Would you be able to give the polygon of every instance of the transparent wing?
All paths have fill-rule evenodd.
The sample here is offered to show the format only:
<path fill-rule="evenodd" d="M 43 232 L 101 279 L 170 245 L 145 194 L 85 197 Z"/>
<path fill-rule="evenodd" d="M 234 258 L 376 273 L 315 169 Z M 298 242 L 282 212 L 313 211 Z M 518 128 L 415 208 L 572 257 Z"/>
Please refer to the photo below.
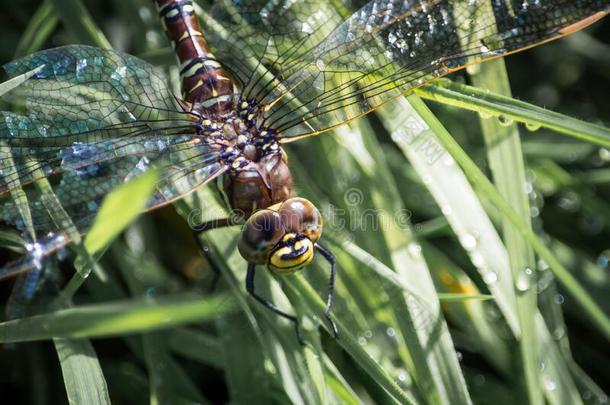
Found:
<path fill-rule="evenodd" d="M 152 66 L 137 58 L 117 52 L 84 46 L 69 46 L 41 52 L 7 64 L 4 68 L 11 78 L 25 74 L 30 76 L 26 81 L 3 96 L 18 112 L 0 111 L 0 220 L 23 229 L 31 221 L 36 231 L 61 231 L 64 225 L 55 223 L 49 214 L 48 203 L 35 183 L 38 179 L 47 178 L 62 205 L 80 231 L 86 231 L 99 208 L 101 200 L 113 188 L 155 166 L 160 168 L 163 176 L 148 204 L 150 210 L 175 200 L 219 174 L 223 170 L 218 161 L 218 151 L 196 136 L 196 124 L 190 115 L 182 110 L 160 74 Z"/>
<path fill-rule="evenodd" d="M 233 46 L 224 51 L 219 47 L 215 49 L 222 62 L 245 82 L 244 95 L 255 97 L 268 108 L 267 125 L 280 131 L 287 141 L 318 133 L 367 113 L 399 95 L 440 76 L 472 64 L 520 50 L 561 36 L 583 27 L 608 13 L 610 4 L 607 0 L 382 0 L 369 2 L 342 22 L 336 12 L 323 7 L 320 15 L 316 13 L 321 4 L 314 1 L 294 2 L 289 0 L 268 2 L 240 0 L 227 7 L 224 1 L 210 12 L 215 19 L 209 29 L 221 47 L 224 40 L 235 38 L 239 46 Z M 235 48 L 241 56 L 235 61 Z"/>

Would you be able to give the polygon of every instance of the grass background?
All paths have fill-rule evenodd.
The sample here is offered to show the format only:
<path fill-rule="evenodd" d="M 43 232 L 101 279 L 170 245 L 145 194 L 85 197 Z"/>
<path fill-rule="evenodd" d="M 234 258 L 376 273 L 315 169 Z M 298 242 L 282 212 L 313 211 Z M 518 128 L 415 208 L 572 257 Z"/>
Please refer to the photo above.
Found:
<path fill-rule="evenodd" d="M 281 307 L 298 314 L 308 346 L 299 346 L 291 326 L 259 306 L 244 293 L 245 263 L 234 250 L 238 229 L 213 231 L 204 236 L 214 261 L 224 272 L 217 291 L 210 293 L 211 266 L 199 253 L 184 219 L 195 214 L 211 217 L 224 215 L 212 186 L 203 189 L 172 207 L 139 217 L 108 249 L 98 242 L 113 237 L 118 216 L 133 217 L 119 208 L 98 220 L 102 227 L 95 244 L 84 245 L 99 262 L 95 265 L 82 246 L 74 248 L 79 259 L 62 263 L 53 272 L 63 293 L 40 300 L 32 310 L 41 314 L 0 324 L 3 396 L 17 398 L 12 403 L 290 403 L 529 403 L 570 404 L 607 402 L 610 326 L 608 305 L 610 245 L 610 132 L 602 125 L 609 122 L 609 24 L 606 20 L 581 34 L 493 63 L 453 76 L 454 83 L 439 82 L 373 115 L 336 130 L 334 135 L 301 141 L 287 148 L 298 192 L 320 206 L 326 221 L 324 241 L 337 256 L 339 277 L 334 310 L 342 338 L 333 341 L 321 319 L 328 274 L 327 265 L 319 259 L 299 275 L 273 279 L 263 268 L 257 273 L 257 287 Z M 176 87 L 176 65 L 149 1 L 49 1 L 0 2 L 0 62 L 47 47 L 77 43 L 111 46 L 142 57 L 165 70 Z M 137 204 L 154 178 L 119 191 L 113 198 Z M 6 296 L 12 287 L 10 280 L 0 286 Z M 467 85 L 493 90 L 493 96 Z"/>

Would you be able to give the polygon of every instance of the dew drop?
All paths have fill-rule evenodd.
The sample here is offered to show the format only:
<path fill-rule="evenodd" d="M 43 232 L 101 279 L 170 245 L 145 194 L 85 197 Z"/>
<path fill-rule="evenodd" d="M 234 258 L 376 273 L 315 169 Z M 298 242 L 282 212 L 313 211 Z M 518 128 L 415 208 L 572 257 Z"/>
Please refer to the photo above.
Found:
<path fill-rule="evenodd" d="M 565 335 L 565 330 L 562 326 L 555 328 L 555 329 L 552 334 L 554 339 L 557 340 L 558 340 L 562 339 Z"/>
<path fill-rule="evenodd" d="M 599 256 L 597 260 L 597 263 L 602 270 L 606 270 L 610 269 L 610 250 L 604 250 Z"/>
<path fill-rule="evenodd" d="M 544 378 L 543 385 L 545 390 L 549 392 L 553 391 L 557 389 L 557 385 L 555 381 L 550 379 L 551 378 Z"/>
<path fill-rule="evenodd" d="M 564 193 L 557 203 L 564 210 L 573 212 L 577 211 L 580 207 L 581 203 L 579 195 L 574 192 L 571 191 Z"/>
<path fill-rule="evenodd" d="M 480 115 L 481 119 L 485 119 L 484 120 L 492 118 L 494 116 L 490 113 L 485 111 L 479 111 L 479 117 Z"/>
<path fill-rule="evenodd" d="M 503 115 L 499 115 L 497 119 L 500 125 L 505 126 L 509 126 L 513 124 L 513 120 Z"/>
<path fill-rule="evenodd" d="M 417 259 L 421 257 L 421 253 L 422 249 L 421 245 L 420 245 L 416 243 L 410 243 L 407 248 L 409 253 L 411 257 Z"/>
<path fill-rule="evenodd" d="M 489 271 L 483 275 L 483 281 L 487 284 L 492 284 L 498 281 L 498 276 L 496 272 L 494 271 Z"/>
<path fill-rule="evenodd" d="M 477 240 L 475 236 L 469 233 L 466 233 L 460 237 L 460 243 L 466 250 L 470 250 L 474 249 L 477 245 Z"/>
<path fill-rule="evenodd" d="M 477 268 L 483 268 L 485 264 L 485 260 L 483 256 L 483 255 L 478 252 L 474 252 L 471 256 L 471 261 L 473 265 Z"/>
<path fill-rule="evenodd" d="M 531 288 L 533 275 L 534 273 L 532 269 L 528 267 L 518 274 L 516 282 L 516 287 L 518 291 L 522 292 L 526 292 Z"/>
<path fill-rule="evenodd" d="M 395 337 L 395 335 L 396 333 L 394 328 L 390 327 L 389 326 L 386 330 L 386 332 L 387 336 L 391 337 Z"/>
<path fill-rule="evenodd" d="M 541 128 L 541 124 L 537 123 L 526 123 L 526 129 L 532 132 L 534 132 L 540 129 Z"/>
<path fill-rule="evenodd" d="M 481 68 L 480 64 L 470 64 L 472 65 L 468 65 L 466 68 L 467 73 L 472 76 L 476 75 L 480 72 Z"/>
<path fill-rule="evenodd" d="M 564 299 L 563 295 L 559 294 L 556 294 L 554 298 L 554 302 L 559 305 L 562 305 L 564 303 Z"/>

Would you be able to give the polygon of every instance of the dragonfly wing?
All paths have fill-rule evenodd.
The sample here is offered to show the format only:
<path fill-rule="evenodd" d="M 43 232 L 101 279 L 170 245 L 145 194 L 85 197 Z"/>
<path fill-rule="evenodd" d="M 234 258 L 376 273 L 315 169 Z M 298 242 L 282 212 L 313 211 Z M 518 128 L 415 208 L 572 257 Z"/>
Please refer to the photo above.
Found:
<path fill-rule="evenodd" d="M 288 1 L 249 0 L 243 1 L 220 0 L 215 2 L 210 10 L 202 10 L 200 15 L 202 19 L 205 36 L 215 55 L 242 86 L 242 92 L 245 98 L 259 97 L 289 75 L 292 71 L 285 71 L 284 67 L 292 65 L 301 59 L 318 44 L 336 27 L 344 20 L 338 16 L 330 3 L 324 0 Z"/>
<path fill-rule="evenodd" d="M 285 1 L 270 2 L 245 0 L 224 11 L 232 18 L 218 16 L 233 29 L 240 43 L 248 44 L 239 51 L 251 53 L 250 58 L 259 58 L 261 62 L 249 71 L 251 84 L 246 84 L 246 95 L 255 95 L 261 104 L 269 108 L 266 124 L 282 133 L 287 141 L 321 132 L 369 112 L 390 100 L 422 84 L 468 65 L 507 54 L 553 39 L 582 28 L 608 13 L 610 6 L 607 0 L 488 1 L 484 0 L 390 0 L 370 1 L 348 18 L 338 24 L 336 18 L 326 16 L 317 22 L 314 1 L 299 2 Z M 247 56 L 231 62 L 221 51 L 222 62 L 233 68 L 247 71 Z M 263 32 L 246 39 L 243 34 L 250 35 L 246 28 L 239 28 L 244 24 Z M 275 82 L 264 79 L 272 73 L 280 79 Z M 288 35 L 280 35 L 283 29 Z"/>
<path fill-rule="evenodd" d="M 105 195 L 116 186 L 154 167 L 159 167 L 163 177 L 147 207 L 152 209 L 177 199 L 222 172 L 217 150 L 196 136 L 196 124 L 190 115 L 182 110 L 160 74 L 150 65 L 134 57 L 116 52 L 83 46 L 69 46 L 41 52 L 8 64 L 3 68 L 12 78 L 25 74 L 30 78 L 3 96 L 3 100 L 17 106 L 18 112 L 0 111 L 0 220 L 24 229 L 31 223 L 37 232 L 60 231 L 67 225 L 56 223 L 49 214 L 48 202 L 35 181 L 46 178 L 64 209 L 81 232 L 87 231 Z"/>
<path fill-rule="evenodd" d="M 36 137 L 56 137 L 67 134 L 71 135 L 105 127 L 112 124 L 128 123 L 143 120 L 151 123 L 157 121 L 164 122 L 169 119 L 184 120 L 185 116 L 168 86 L 162 73 L 146 62 L 133 56 L 114 51 L 80 45 L 71 45 L 47 50 L 27 56 L 4 65 L 3 69 L 11 78 L 34 71 L 27 81 L 3 97 L 9 100 L 14 100 L 18 103 L 24 100 L 27 112 L 35 115 L 36 122 L 43 122 L 47 127 L 40 127 Z"/>
<path fill-rule="evenodd" d="M 70 148 L 62 149 L 58 152 L 64 156 L 60 163 L 63 170 L 39 175 L 49 180 L 54 192 L 63 208 L 81 232 L 86 231 L 98 210 L 103 199 L 113 188 L 143 173 L 153 167 L 158 167 L 162 176 L 153 195 L 148 204 L 148 209 L 153 209 L 171 202 L 190 192 L 219 174 L 222 168 L 218 161 L 218 153 L 204 144 L 193 144 L 191 139 L 171 139 L 172 144 L 168 144 L 168 138 L 151 136 L 127 142 L 123 139 L 110 139 L 102 144 L 80 145 Z M 42 232 L 56 231 L 62 229 L 62 224 L 56 224 L 49 214 L 48 202 L 43 193 L 34 183 L 13 185 L 0 201 L 0 221 L 22 228 L 26 226 L 22 214 L 23 208 L 13 197 L 13 190 L 22 187 L 26 196 L 35 229 Z M 41 162 L 30 160 L 27 167 L 34 177 Z M 105 155 L 113 154 L 113 158 L 104 159 Z M 90 153 L 96 157 L 82 157 Z"/>

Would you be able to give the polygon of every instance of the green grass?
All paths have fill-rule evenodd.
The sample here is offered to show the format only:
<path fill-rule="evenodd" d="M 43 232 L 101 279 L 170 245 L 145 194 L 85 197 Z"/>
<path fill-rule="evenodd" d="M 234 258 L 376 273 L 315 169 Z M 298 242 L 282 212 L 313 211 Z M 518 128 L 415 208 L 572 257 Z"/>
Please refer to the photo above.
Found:
<path fill-rule="evenodd" d="M 106 201 L 90 234 L 70 247 L 77 259 L 50 271 L 64 276 L 60 291 L 42 297 L 32 308 L 33 315 L 0 323 L 0 342 L 7 344 L 0 357 L 8 376 L 2 381 L 5 392 L 19 394 L 23 403 L 220 403 L 266 403 L 551 404 L 603 403 L 608 399 L 601 387 L 608 386 L 608 343 L 610 339 L 609 270 L 597 263 L 610 256 L 610 197 L 608 108 L 608 62 L 563 41 L 509 60 L 508 68 L 499 60 L 471 72 L 472 86 L 442 80 L 329 134 L 291 144 L 287 149 L 298 193 L 320 207 L 326 222 L 322 241 L 338 258 L 338 281 L 333 315 L 341 334 L 335 341 L 324 316 L 329 264 L 318 258 L 301 273 L 280 278 L 259 267 L 256 279 L 258 291 L 298 318 L 305 345 L 299 345 L 292 326 L 250 299 L 244 287 L 246 264 L 235 248 L 240 228 L 213 230 L 201 236 L 222 276 L 217 289 L 211 293 L 212 265 L 201 256 L 186 224 L 189 219 L 219 218 L 228 215 L 212 183 L 171 206 L 136 218 L 156 182 L 154 172 L 115 190 Z M 22 24 L 0 28 L 17 39 L 2 51 L 6 59 L 63 43 L 85 43 L 105 47 L 120 46 L 162 68 L 174 87 L 178 89 L 176 65 L 148 0 L 114 1 L 110 10 L 101 1 L 49 0 L 34 8 L 23 8 Z M 607 21 L 581 35 L 580 43 L 597 44 L 592 36 L 609 30 Z M 556 63 L 548 75 L 536 75 L 530 68 L 543 59 Z M 539 95 L 551 94 L 557 112 L 530 103 Z M 19 238 L 7 231 L 0 234 L 1 245 L 17 251 Z M 521 99 L 512 98 L 507 72 L 516 78 L 512 87 Z M 19 83 L 0 83 L 2 93 Z M 53 199 L 49 183 L 38 184 Z M 53 214 L 60 218 L 66 213 L 58 206 Z M 570 72 L 572 83 L 560 79 Z"/>

